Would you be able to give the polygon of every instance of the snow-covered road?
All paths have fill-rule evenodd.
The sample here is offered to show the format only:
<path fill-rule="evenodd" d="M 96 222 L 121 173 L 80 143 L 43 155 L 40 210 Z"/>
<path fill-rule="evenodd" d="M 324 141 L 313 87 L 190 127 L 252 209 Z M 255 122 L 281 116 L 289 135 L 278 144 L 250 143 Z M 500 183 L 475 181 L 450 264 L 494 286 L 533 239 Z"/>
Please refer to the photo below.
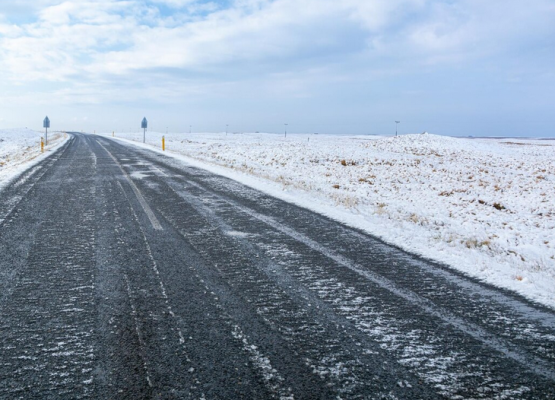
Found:
<path fill-rule="evenodd" d="M 419 258 L 353 228 L 230 180 L 166 156 L 101 137 L 77 134 L 65 146 L 0 192 L 0 398 L 83 398 L 178 398 L 183 399 L 280 398 L 388 398 L 392 399 L 481 398 L 535 399 L 555 397 L 555 313 L 513 294 L 459 274 L 448 267 Z"/>
<path fill-rule="evenodd" d="M 313 210 L 368 232 L 404 249 L 447 264 L 460 271 L 490 283 L 512 290 L 555 309 L 555 140 L 465 139 L 423 134 L 387 137 L 322 135 L 308 135 L 240 134 L 168 133 L 146 132 L 148 147 L 161 148 L 161 138 L 165 135 L 167 152 L 214 172 L 227 176 L 277 197 Z M 116 138 L 142 142 L 142 133 L 115 133 Z"/>

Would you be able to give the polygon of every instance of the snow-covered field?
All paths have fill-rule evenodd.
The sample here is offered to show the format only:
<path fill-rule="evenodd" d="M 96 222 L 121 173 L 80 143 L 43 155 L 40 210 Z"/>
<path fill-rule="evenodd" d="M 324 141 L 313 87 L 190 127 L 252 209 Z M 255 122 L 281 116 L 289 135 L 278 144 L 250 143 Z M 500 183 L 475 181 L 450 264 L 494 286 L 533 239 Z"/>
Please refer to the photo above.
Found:
<path fill-rule="evenodd" d="M 38 162 L 49 155 L 52 151 L 64 142 L 64 135 L 59 132 L 53 132 L 49 133 L 49 143 L 45 148 L 45 152 L 41 154 L 40 147 L 41 136 L 44 136 L 44 132 L 39 132 L 27 129 L 4 129 L 0 131 L 0 189 L 15 176 L 17 175 L 33 164 Z"/>
<path fill-rule="evenodd" d="M 463 139 L 424 134 L 388 137 L 319 135 L 290 135 L 286 138 L 272 134 L 234 134 L 168 133 L 166 137 L 166 153 L 176 155 L 196 165 L 230 177 L 284 199 L 317 211 L 378 236 L 391 243 L 429 258 L 444 262 L 459 270 L 488 282 L 514 290 L 530 298 L 555 308 L 555 140 L 477 139 Z M 147 147 L 161 147 L 162 133 L 147 132 Z M 142 143 L 142 133 L 116 133 L 115 137 Z"/>

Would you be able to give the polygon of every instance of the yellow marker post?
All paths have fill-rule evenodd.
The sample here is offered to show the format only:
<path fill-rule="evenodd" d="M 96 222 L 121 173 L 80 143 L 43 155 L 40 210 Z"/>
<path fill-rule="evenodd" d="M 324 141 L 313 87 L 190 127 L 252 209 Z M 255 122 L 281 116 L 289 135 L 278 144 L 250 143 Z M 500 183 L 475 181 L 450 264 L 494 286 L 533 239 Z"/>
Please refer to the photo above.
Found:
<path fill-rule="evenodd" d="M 162 136 L 162 150 L 165 151 L 165 136 Z"/>
<path fill-rule="evenodd" d="M 44 139 L 45 138 L 41 137 L 41 152 L 44 152 Z"/>

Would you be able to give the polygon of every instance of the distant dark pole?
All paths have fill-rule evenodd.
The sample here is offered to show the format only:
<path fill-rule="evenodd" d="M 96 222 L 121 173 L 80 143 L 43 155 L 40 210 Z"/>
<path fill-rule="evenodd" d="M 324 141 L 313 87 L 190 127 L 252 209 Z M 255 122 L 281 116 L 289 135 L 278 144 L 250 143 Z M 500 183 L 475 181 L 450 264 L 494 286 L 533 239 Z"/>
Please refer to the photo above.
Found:
<path fill-rule="evenodd" d="M 192 128 L 191 124 L 190 127 L 189 133 L 191 134 Z"/>
<path fill-rule="evenodd" d="M 285 126 L 285 133 L 284 137 L 286 138 L 287 132 L 287 128 L 288 124 L 284 124 Z"/>
<path fill-rule="evenodd" d="M 398 132 L 397 128 L 399 123 L 401 122 L 399 121 L 395 121 L 396 123 L 396 137 L 398 133 Z"/>

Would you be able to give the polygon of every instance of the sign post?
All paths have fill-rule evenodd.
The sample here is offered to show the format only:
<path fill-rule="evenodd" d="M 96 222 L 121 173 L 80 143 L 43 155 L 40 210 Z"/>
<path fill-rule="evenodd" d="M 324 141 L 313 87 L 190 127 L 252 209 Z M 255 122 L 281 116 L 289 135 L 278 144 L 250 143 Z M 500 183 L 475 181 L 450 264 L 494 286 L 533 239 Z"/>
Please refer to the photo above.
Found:
<path fill-rule="evenodd" d="M 43 122 L 43 126 L 46 130 L 45 139 L 45 144 L 48 145 L 48 129 L 50 126 L 50 121 L 48 117 L 49 116 L 46 116 Z"/>
<path fill-rule="evenodd" d="M 146 135 L 146 130 L 148 125 L 148 121 L 147 121 L 146 117 L 144 117 L 141 123 L 141 128 L 145 129 L 144 130 L 143 139 L 143 143 L 145 143 Z"/>

